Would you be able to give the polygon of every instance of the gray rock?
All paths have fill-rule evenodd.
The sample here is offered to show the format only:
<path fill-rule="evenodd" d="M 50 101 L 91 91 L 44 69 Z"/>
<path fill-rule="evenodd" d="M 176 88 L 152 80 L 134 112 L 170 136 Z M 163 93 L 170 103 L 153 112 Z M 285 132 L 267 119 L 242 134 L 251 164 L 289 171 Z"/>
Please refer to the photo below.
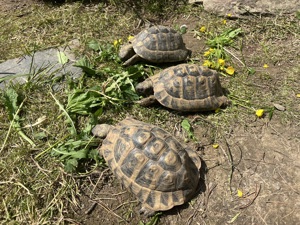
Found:
<path fill-rule="evenodd" d="M 248 14 L 271 14 L 288 13 L 292 13 L 300 10 L 300 0 L 234 0 L 236 1 L 230 0 L 190 0 L 189 3 L 201 3 L 202 1 L 205 10 L 218 14 L 218 15 L 225 16 L 229 14 L 233 17 L 241 17 Z"/>
<path fill-rule="evenodd" d="M 19 58 L 13 59 L 8 60 L 0 64 L 0 89 L 3 89 L 9 81 L 15 82 L 24 83 L 28 80 L 28 74 L 34 74 L 39 72 L 43 75 L 47 75 L 52 74 L 56 77 L 61 75 L 68 74 L 75 78 L 79 77 L 82 73 L 81 69 L 73 66 L 75 59 L 74 55 L 70 51 L 66 49 L 58 48 L 52 48 L 45 50 L 36 52 L 30 55 L 27 55 Z M 68 60 L 64 65 L 59 62 L 58 52 L 63 52 L 67 56 Z M 1 82 L 5 77 L 10 79 L 5 80 Z"/>

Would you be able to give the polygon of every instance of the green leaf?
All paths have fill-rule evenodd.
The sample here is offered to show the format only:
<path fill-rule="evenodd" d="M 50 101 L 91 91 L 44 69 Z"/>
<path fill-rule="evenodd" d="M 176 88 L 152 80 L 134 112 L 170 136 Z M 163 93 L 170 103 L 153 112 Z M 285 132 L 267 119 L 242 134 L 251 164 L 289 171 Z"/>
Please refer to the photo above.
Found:
<path fill-rule="evenodd" d="M 146 222 L 148 223 L 144 223 L 141 221 L 140 220 L 139 225 L 157 225 L 159 221 L 160 217 L 162 214 L 161 212 L 157 213 L 155 215 L 151 217 L 150 221 Z"/>
<path fill-rule="evenodd" d="M 256 73 L 256 70 L 252 68 L 247 68 L 248 70 L 249 75 L 252 75 Z"/>
<path fill-rule="evenodd" d="M 63 65 L 67 63 L 69 60 L 68 58 L 64 52 L 58 51 L 57 54 L 59 63 Z"/>
<path fill-rule="evenodd" d="M 53 150 L 57 153 L 63 155 L 60 157 L 65 158 L 67 156 L 71 156 L 72 158 L 79 159 L 87 158 L 87 155 L 88 149 L 82 149 L 78 151 L 73 151 L 69 152 L 66 150 L 62 148 L 61 150 L 59 149 L 53 148 Z"/>
<path fill-rule="evenodd" d="M 226 30 L 222 33 L 221 34 L 210 39 L 208 39 L 207 44 L 212 48 L 223 48 L 224 46 L 228 46 L 232 44 L 234 39 L 240 34 L 242 33 L 242 29 L 241 28 L 238 28 L 234 29 L 230 29 Z"/>
<path fill-rule="evenodd" d="M 88 43 L 88 47 L 95 51 L 97 51 L 101 49 L 101 47 L 99 43 L 95 40 L 92 40 Z"/>
<path fill-rule="evenodd" d="M 102 96 L 98 94 L 99 93 L 94 91 L 88 90 L 87 91 L 81 90 L 74 90 L 73 92 L 68 95 L 68 102 L 66 108 L 66 109 L 69 113 L 75 113 L 81 115 L 88 115 L 95 112 L 99 115 L 101 114 L 103 109 L 102 108 L 104 104 L 105 101 Z"/>
<path fill-rule="evenodd" d="M 188 138 L 189 138 L 195 141 L 196 139 L 194 135 L 193 130 L 188 120 L 186 119 L 184 119 L 181 123 L 182 128 L 187 132 L 188 136 Z"/>
<path fill-rule="evenodd" d="M 87 74 L 92 76 L 96 74 L 96 71 L 93 69 L 94 67 L 89 61 L 86 57 L 84 57 L 80 59 L 73 65 L 80 68 Z"/>
<path fill-rule="evenodd" d="M 4 94 L 4 104 L 7 109 L 9 115 L 9 119 L 13 121 L 14 115 L 18 109 L 17 102 L 18 104 L 18 93 L 12 88 L 10 88 L 6 90 Z"/>
<path fill-rule="evenodd" d="M 55 101 L 55 102 L 59 107 L 60 109 L 66 117 L 66 122 L 70 124 L 71 125 L 70 130 L 70 131 L 72 135 L 76 135 L 77 133 L 75 125 L 72 119 L 62 104 L 56 99 L 54 95 L 50 92 L 50 94 Z"/>
<path fill-rule="evenodd" d="M 75 172 L 76 169 L 78 165 L 78 160 L 76 159 L 70 159 L 66 161 L 64 168 L 66 172 Z"/>

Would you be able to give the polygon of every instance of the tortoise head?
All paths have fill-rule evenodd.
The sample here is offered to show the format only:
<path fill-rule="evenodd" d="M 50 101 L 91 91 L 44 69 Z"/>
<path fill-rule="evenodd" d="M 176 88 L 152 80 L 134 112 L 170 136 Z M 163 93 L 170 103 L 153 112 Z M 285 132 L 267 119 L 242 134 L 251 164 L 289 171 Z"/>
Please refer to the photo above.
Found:
<path fill-rule="evenodd" d="M 100 124 L 96 125 L 92 130 L 92 133 L 93 135 L 101 138 L 105 138 L 113 127 L 112 125 L 106 124 Z"/>
<path fill-rule="evenodd" d="M 133 46 L 132 44 L 129 44 L 121 46 L 120 50 L 119 51 L 119 56 L 122 61 L 124 61 L 130 58 L 135 55 L 135 50 L 134 52 Z"/>
<path fill-rule="evenodd" d="M 138 84 L 137 85 L 135 88 L 137 93 L 144 96 L 148 96 L 153 94 L 153 85 L 152 80 L 148 78 L 144 81 Z"/>

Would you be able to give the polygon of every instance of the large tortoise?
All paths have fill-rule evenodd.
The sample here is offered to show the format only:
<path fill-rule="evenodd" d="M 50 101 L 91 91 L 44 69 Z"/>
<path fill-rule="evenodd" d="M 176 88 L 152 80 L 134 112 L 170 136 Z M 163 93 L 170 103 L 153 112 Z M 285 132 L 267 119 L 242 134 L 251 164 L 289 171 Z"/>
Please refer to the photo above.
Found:
<path fill-rule="evenodd" d="M 214 110 L 222 106 L 226 106 L 231 102 L 224 96 L 217 71 L 193 64 L 179 64 L 179 65 L 167 68 L 159 73 L 146 79 L 144 82 L 140 83 L 136 86 L 136 90 L 139 94 L 146 95 L 151 95 L 136 102 L 143 106 L 147 106 L 157 101 L 164 106 L 174 110 L 186 112 L 207 111 Z"/>
<path fill-rule="evenodd" d="M 189 56 L 191 55 L 191 51 L 186 48 L 182 38 L 181 34 L 171 28 L 164 26 L 158 25 L 156 26 L 152 26 L 148 28 L 143 30 L 132 39 L 131 39 L 129 44 L 122 46 L 119 52 L 119 56 L 121 60 L 125 61 L 123 65 L 127 66 L 135 63 L 139 61 L 145 61 L 155 63 L 172 62 L 176 62 L 185 60 Z"/>
<path fill-rule="evenodd" d="M 135 195 L 142 204 L 140 212 L 148 216 L 157 211 L 163 211 L 168 210 L 175 206 L 180 205 L 188 201 L 196 194 L 200 176 L 201 161 L 197 153 L 181 145 L 172 135 L 160 128 L 131 118 L 126 118 L 114 127 L 107 124 L 96 125 L 92 131 L 94 135 L 105 138 L 100 149 L 100 154 L 102 154 L 108 165 L 115 175 L 129 191 Z"/>

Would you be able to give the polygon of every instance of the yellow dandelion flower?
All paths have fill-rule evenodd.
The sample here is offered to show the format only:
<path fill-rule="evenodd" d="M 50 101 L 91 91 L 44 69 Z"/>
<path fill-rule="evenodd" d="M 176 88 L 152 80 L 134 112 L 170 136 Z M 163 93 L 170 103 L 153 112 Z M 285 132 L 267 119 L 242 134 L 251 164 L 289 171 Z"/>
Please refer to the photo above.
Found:
<path fill-rule="evenodd" d="M 113 47 L 117 47 L 122 43 L 122 39 L 117 39 L 119 40 L 114 40 L 113 45 L 115 46 Z"/>
<path fill-rule="evenodd" d="M 207 50 L 209 51 L 205 51 L 203 55 L 206 57 L 210 55 L 211 53 L 211 51 Z"/>
<path fill-rule="evenodd" d="M 264 68 L 268 68 L 269 67 L 268 64 L 264 64 L 263 67 Z"/>
<path fill-rule="evenodd" d="M 232 75 L 234 74 L 235 70 L 232 66 L 230 66 L 225 69 L 225 70 L 227 74 Z"/>
<path fill-rule="evenodd" d="M 225 26 L 227 23 L 227 21 L 225 19 L 222 21 Z"/>
<path fill-rule="evenodd" d="M 217 149 L 219 146 L 219 144 L 216 143 L 211 146 L 215 149 Z"/>
<path fill-rule="evenodd" d="M 232 15 L 233 14 L 229 13 L 228 12 L 227 17 L 232 17 Z"/>
<path fill-rule="evenodd" d="M 264 110 L 262 109 L 257 109 L 259 110 L 255 110 L 257 111 L 255 112 L 257 117 L 261 118 L 264 114 Z"/>
<path fill-rule="evenodd" d="M 116 47 L 118 44 L 119 43 L 118 40 L 114 40 L 113 45 Z"/>
<path fill-rule="evenodd" d="M 201 33 L 202 31 L 204 33 L 206 30 L 206 28 L 207 27 L 203 26 L 199 29 Z"/>
<path fill-rule="evenodd" d="M 218 63 L 220 66 L 224 66 L 225 64 L 225 60 L 220 58 L 219 60 L 218 58 Z"/>
<path fill-rule="evenodd" d="M 239 188 L 237 191 L 237 196 L 241 198 L 242 196 L 243 198 L 243 193 Z"/>
<path fill-rule="evenodd" d="M 129 35 L 127 39 L 129 40 L 127 41 L 131 41 L 134 37 L 135 36 Z"/>
<path fill-rule="evenodd" d="M 203 66 L 210 67 L 212 64 L 212 62 L 208 60 L 204 60 Z"/>
<path fill-rule="evenodd" d="M 297 96 L 295 97 L 300 98 L 300 93 L 295 95 Z"/>

